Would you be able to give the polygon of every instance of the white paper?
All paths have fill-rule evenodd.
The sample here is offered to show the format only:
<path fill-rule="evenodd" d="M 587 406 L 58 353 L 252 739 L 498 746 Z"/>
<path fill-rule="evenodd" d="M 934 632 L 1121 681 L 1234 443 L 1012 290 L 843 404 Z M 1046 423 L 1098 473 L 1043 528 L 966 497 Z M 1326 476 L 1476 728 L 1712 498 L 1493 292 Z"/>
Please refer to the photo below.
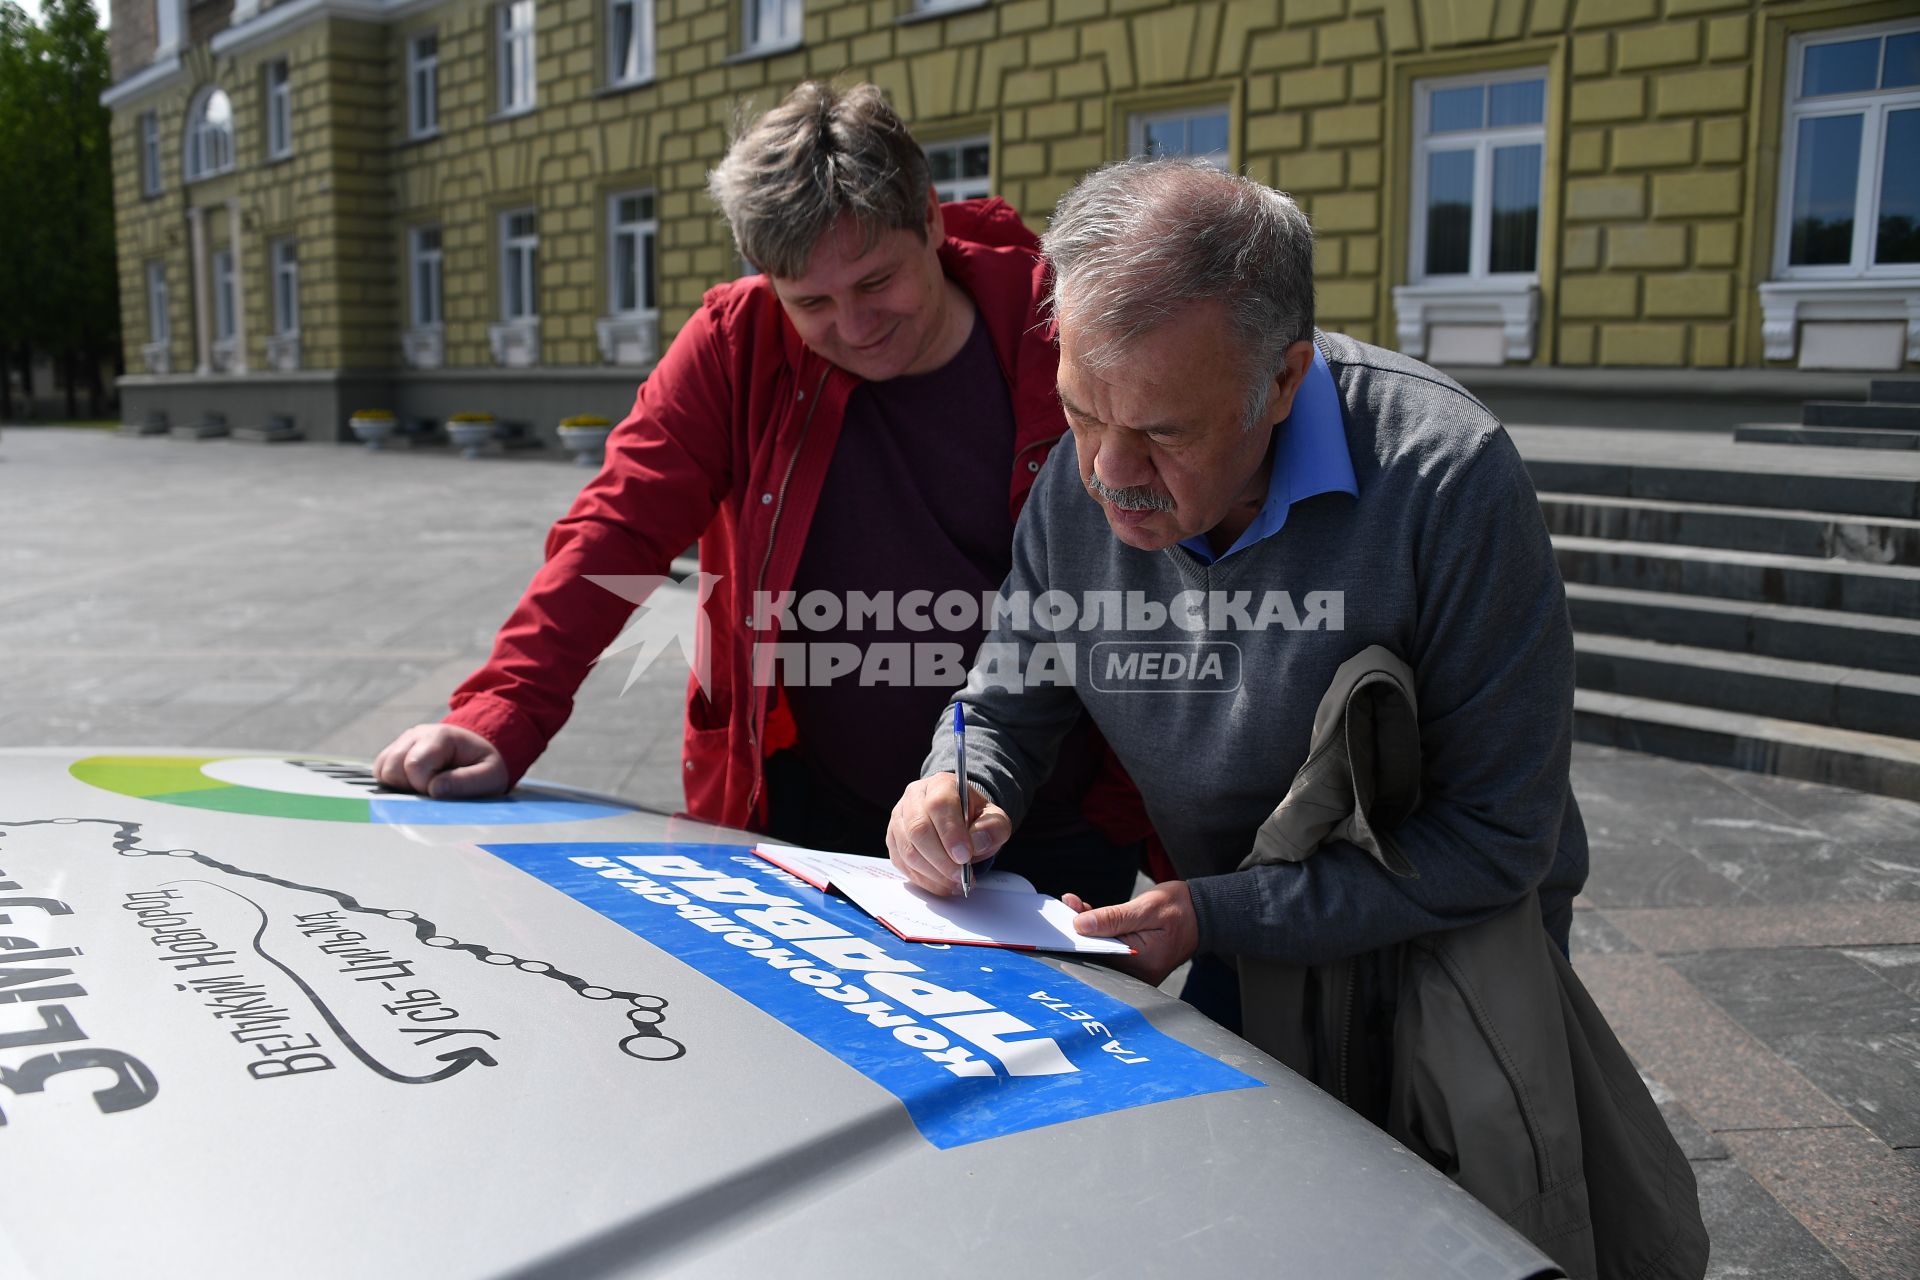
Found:
<path fill-rule="evenodd" d="M 1096 954 L 1131 954 L 1133 950 L 1120 940 L 1082 936 L 1073 929 L 1074 911 L 1058 899 L 1038 893 L 1024 877 L 995 869 L 977 875 L 970 896 L 939 897 L 917 888 L 886 859 L 814 850 L 762 842 L 754 852 L 818 888 L 836 890 L 906 939 L 923 942 L 989 944 L 1050 951 Z"/>

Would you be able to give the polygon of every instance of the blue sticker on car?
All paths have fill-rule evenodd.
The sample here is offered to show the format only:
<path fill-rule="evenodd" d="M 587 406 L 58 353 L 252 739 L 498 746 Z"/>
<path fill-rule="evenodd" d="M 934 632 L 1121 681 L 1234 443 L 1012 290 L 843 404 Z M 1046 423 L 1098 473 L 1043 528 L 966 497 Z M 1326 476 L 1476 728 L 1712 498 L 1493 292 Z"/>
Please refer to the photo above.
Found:
<path fill-rule="evenodd" d="M 595 842 L 487 844 L 481 847 L 650 941 L 794 1030 L 898 1097 L 925 1139 L 942 1149 L 1166 1100 L 1260 1086 L 1263 1082 L 1153 1029 L 1140 1011 L 1026 955 L 996 948 L 936 946 L 903 942 L 857 908 L 774 867 L 739 845 Z"/>

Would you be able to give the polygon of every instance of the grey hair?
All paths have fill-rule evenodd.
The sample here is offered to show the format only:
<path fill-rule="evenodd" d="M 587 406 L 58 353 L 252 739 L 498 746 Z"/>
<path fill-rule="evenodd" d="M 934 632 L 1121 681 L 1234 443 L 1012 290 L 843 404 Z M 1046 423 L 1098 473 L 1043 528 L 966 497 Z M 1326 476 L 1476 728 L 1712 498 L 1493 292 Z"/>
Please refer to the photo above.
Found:
<path fill-rule="evenodd" d="M 755 121 L 740 120 L 726 156 L 708 175 L 708 191 L 729 223 L 741 256 L 771 276 L 793 278 L 803 275 L 817 243 L 844 214 L 851 214 L 864 236 L 863 253 L 888 230 L 911 230 L 926 238 L 929 171 L 924 154 L 878 87 L 863 83 L 841 92 L 824 81 L 808 81 Z"/>
<path fill-rule="evenodd" d="M 1094 170 L 1060 200 L 1041 243 L 1053 270 L 1049 304 L 1058 323 L 1074 327 L 1084 342 L 1085 359 L 1096 368 L 1117 364 L 1132 343 L 1196 304 L 1214 300 L 1226 304 L 1230 337 L 1245 353 L 1251 384 L 1245 409 L 1245 426 L 1254 428 L 1291 344 L 1311 337 L 1314 317 L 1313 234 L 1309 220 L 1290 197 L 1243 176 L 1221 173 L 1199 160 L 1139 157 Z"/>

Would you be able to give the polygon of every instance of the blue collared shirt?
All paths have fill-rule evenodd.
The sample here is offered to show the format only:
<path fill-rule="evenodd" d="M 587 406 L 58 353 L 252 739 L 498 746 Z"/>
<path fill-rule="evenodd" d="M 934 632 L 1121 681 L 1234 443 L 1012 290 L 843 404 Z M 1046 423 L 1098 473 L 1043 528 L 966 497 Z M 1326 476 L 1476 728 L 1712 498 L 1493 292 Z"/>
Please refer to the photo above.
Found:
<path fill-rule="evenodd" d="M 1210 565 L 1281 531 L 1293 503 L 1325 493 L 1340 492 L 1359 496 L 1347 440 L 1338 389 L 1322 354 L 1317 350 L 1294 398 L 1288 418 L 1277 426 L 1268 494 L 1256 517 L 1222 556 L 1215 557 L 1204 533 L 1179 543 L 1205 563 Z"/>

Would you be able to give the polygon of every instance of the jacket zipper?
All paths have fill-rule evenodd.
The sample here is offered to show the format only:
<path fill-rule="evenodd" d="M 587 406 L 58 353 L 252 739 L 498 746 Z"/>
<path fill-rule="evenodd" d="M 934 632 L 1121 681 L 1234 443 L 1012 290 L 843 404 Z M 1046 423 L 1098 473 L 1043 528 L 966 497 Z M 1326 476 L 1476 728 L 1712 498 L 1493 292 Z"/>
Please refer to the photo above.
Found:
<path fill-rule="evenodd" d="M 822 372 L 812 401 L 803 420 L 801 431 L 778 488 L 766 538 L 766 547 L 756 579 L 753 600 L 761 596 L 775 543 L 775 535 L 783 509 L 786 494 L 803 449 L 826 382 L 833 371 L 829 368 Z M 754 784 L 750 791 L 747 812 L 750 818 L 764 780 L 764 771 L 760 757 L 757 712 L 750 711 L 748 730 L 751 757 L 754 762 Z M 748 636 L 750 674 L 749 697 L 751 697 L 752 637 Z M 757 633 L 760 621 L 755 615 L 753 622 L 753 632 Z"/>
<path fill-rule="evenodd" d="M 1349 1064 L 1351 1053 L 1351 1036 L 1356 992 L 1355 959 L 1350 959 L 1344 964 L 1345 974 L 1343 1007 L 1338 1044 L 1337 1077 L 1337 1097 L 1343 1104 L 1350 1105 L 1349 1094 Z"/>

